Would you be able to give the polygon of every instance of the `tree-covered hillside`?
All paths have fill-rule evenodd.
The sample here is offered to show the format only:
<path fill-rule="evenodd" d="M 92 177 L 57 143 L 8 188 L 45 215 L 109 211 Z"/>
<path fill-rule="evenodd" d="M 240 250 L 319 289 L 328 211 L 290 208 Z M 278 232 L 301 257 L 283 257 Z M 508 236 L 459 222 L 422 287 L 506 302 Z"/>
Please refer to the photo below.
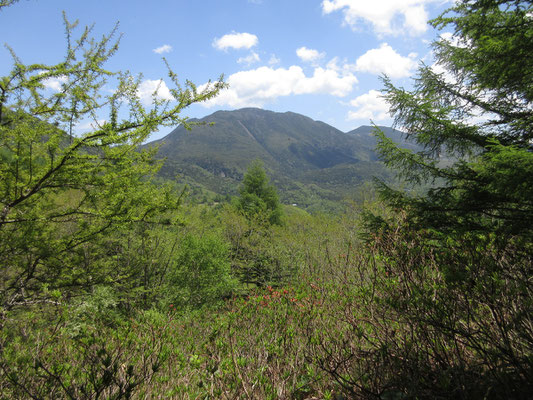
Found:
<path fill-rule="evenodd" d="M 14 55 L 12 70 L 0 82 L 0 399 L 528 399 L 533 391 L 533 291 L 532 202 L 532 67 L 533 6 L 530 1 L 460 0 L 432 24 L 454 29 L 453 41 L 441 36 L 434 44 L 435 55 L 446 73 L 422 65 L 411 90 L 396 87 L 385 77 L 384 92 L 397 121 L 417 145 L 403 148 L 375 128 L 382 160 L 405 180 L 404 190 L 379 180 L 376 189 L 367 184 L 338 214 L 312 213 L 279 202 L 276 180 L 267 176 L 278 168 L 257 161 L 247 166 L 238 196 L 228 203 L 188 203 L 173 181 L 162 185 L 155 151 L 141 145 L 158 126 L 188 122 L 182 113 L 189 104 L 214 97 L 225 84 L 220 80 L 200 92 L 191 82 L 182 90 L 172 72 L 174 102 L 154 96 L 151 110 L 139 101 L 138 81 L 126 73 L 112 74 L 104 65 L 118 49 L 113 32 L 99 41 L 91 39 L 91 27 L 76 35 L 75 26 L 65 19 L 67 50 L 65 59 L 54 65 L 26 65 Z M 290 153 L 299 167 L 308 171 L 286 171 L 303 180 L 312 172 L 315 179 L 342 184 L 347 168 L 374 162 L 359 145 L 361 130 L 346 134 L 298 115 L 245 110 L 218 114 L 221 127 L 244 125 L 238 132 L 250 152 L 256 151 L 282 166 Z M 208 126 L 172 136 L 184 146 L 196 133 L 201 138 L 212 137 Z M 79 135 L 73 127 L 86 115 L 93 119 L 93 129 Z M 62 77 L 59 93 L 44 90 L 45 79 Z M 294 133 L 294 124 L 306 126 L 317 134 Z M 112 93 L 104 89 L 105 78 L 118 84 Z M 337 139 L 346 147 L 330 158 Z M 221 135 L 215 144 L 223 150 L 228 136 Z M 109 119 L 101 123 L 95 116 L 105 110 Z M 200 149 L 191 145 L 191 154 L 198 158 Z M 14 2 L 0 0 L 0 9 Z"/>
<path fill-rule="evenodd" d="M 261 160 L 280 192 L 282 200 L 286 205 L 296 203 L 305 209 L 318 210 L 322 201 L 328 203 L 330 209 L 341 200 L 357 191 L 362 184 L 371 181 L 375 175 L 390 182 L 394 177 L 377 158 L 375 151 L 376 142 L 370 125 L 348 133 L 344 133 L 326 124 L 295 113 L 277 113 L 260 109 L 248 108 L 234 111 L 220 111 L 199 120 L 192 120 L 204 124 L 193 127 L 189 132 L 183 125 L 177 128 L 167 136 L 150 144 L 158 147 L 157 156 L 165 159 L 160 173 L 163 177 L 172 179 L 176 176 L 193 186 L 199 186 L 222 195 L 234 195 L 248 165 L 256 159 Z M 407 144 L 399 131 L 383 127 L 398 143 Z M 322 206 L 322 210 L 327 210 L 328 206 Z"/>

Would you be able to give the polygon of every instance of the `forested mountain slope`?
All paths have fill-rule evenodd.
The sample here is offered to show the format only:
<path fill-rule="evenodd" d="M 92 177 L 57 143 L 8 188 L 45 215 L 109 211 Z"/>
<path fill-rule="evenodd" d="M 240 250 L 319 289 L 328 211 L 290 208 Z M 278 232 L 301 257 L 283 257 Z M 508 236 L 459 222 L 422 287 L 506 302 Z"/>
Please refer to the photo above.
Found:
<path fill-rule="evenodd" d="M 255 159 L 262 160 L 274 183 L 278 187 L 283 201 L 287 203 L 301 203 L 314 196 L 321 199 L 337 200 L 356 189 L 359 185 L 377 175 L 383 178 L 391 178 L 391 173 L 385 170 L 374 152 L 375 142 L 371 126 L 364 126 L 347 133 L 341 131 L 327 124 L 292 112 L 280 113 L 254 108 L 246 108 L 234 111 L 219 111 L 197 121 L 204 125 L 195 126 L 189 131 L 180 125 L 164 138 L 149 144 L 159 146 L 158 156 L 166 159 L 160 174 L 166 178 L 173 178 L 177 175 L 187 183 L 200 185 L 214 192 L 222 194 L 234 194 L 247 166 Z M 400 131 L 382 127 L 386 134 L 398 142 L 402 141 Z"/>

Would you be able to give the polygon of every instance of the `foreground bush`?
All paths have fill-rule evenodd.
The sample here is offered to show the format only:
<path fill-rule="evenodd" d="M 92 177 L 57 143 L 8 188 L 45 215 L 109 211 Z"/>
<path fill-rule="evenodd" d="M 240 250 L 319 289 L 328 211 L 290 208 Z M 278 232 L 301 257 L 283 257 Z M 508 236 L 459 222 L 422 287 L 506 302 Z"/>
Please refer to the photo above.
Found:
<path fill-rule="evenodd" d="M 179 250 L 176 256 L 175 264 L 166 276 L 165 299 L 167 305 L 172 304 L 179 309 L 200 307 L 204 305 L 213 305 L 225 298 L 229 298 L 237 285 L 237 281 L 231 277 L 231 267 L 229 259 L 229 250 L 227 244 L 220 238 L 214 235 L 205 235 L 201 238 L 188 233 L 180 243 Z"/>
<path fill-rule="evenodd" d="M 323 398 L 368 399 L 414 398 L 469 399 L 526 399 L 532 389 L 532 307 L 531 259 L 510 245 L 504 252 L 496 251 L 488 239 L 476 248 L 468 236 L 448 247 L 442 248 L 427 240 L 423 233 L 413 233 L 405 229 L 399 220 L 394 230 L 380 233 L 367 247 L 351 243 L 348 231 L 326 244 L 320 231 L 308 256 L 309 268 L 300 272 L 292 286 L 257 288 L 246 296 L 227 300 L 221 307 L 186 312 L 170 304 L 165 311 L 123 312 L 111 293 L 101 289 L 88 300 L 66 308 L 44 308 L 8 316 L 2 334 L 0 368 L 0 397 L 18 399 L 33 398 L 215 398 L 300 399 Z"/>
<path fill-rule="evenodd" d="M 504 251 L 493 246 L 488 238 L 466 236 L 445 248 L 436 246 L 420 233 L 412 233 L 399 224 L 396 229 L 376 236 L 369 254 L 359 253 L 347 260 L 345 270 L 326 298 L 327 304 L 315 318 L 309 320 L 309 339 L 308 356 L 318 367 L 327 372 L 354 398 L 493 398 L 526 399 L 533 390 L 533 359 L 532 300 L 533 284 L 531 280 L 532 262 L 528 255 L 517 251 L 511 243 Z"/>

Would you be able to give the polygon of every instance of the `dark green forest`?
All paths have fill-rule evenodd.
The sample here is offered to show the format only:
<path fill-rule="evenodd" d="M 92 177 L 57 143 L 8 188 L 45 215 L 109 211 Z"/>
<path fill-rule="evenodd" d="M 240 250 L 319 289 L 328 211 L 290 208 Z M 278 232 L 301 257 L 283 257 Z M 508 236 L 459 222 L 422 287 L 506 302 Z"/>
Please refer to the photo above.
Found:
<path fill-rule="evenodd" d="M 179 126 L 189 130 L 202 122 L 186 119 L 187 106 L 213 98 L 226 84 L 221 77 L 200 90 L 191 82 L 180 83 L 169 65 L 173 102 L 156 98 L 149 109 L 137 98 L 139 79 L 126 72 L 109 72 L 107 62 L 119 49 L 116 29 L 97 41 L 91 31 L 65 19 L 67 54 L 59 64 L 23 64 L 14 51 L 11 73 L 0 80 L 0 399 L 529 399 L 533 390 L 533 37 L 533 5 L 530 1 L 462 0 L 430 23 L 436 28 L 454 30 L 453 40 L 439 39 L 431 45 L 444 74 L 422 64 L 408 89 L 397 87 L 384 75 L 382 91 L 392 110 L 396 126 L 415 145 L 403 148 L 375 126 L 378 154 L 392 175 L 380 173 L 333 212 L 311 212 L 283 203 L 264 160 L 250 163 L 234 195 L 199 203 L 180 182 L 159 172 L 166 168 L 157 147 L 143 145 L 158 128 Z M 76 122 L 106 112 L 106 121 L 83 135 L 75 133 Z M 45 79 L 63 77 L 61 91 L 47 95 Z M 102 88 L 106 81 L 115 80 L 117 89 L 112 94 Z M 0 1 L 0 19 L 3 6 L 17 7 L 16 1 Z"/>

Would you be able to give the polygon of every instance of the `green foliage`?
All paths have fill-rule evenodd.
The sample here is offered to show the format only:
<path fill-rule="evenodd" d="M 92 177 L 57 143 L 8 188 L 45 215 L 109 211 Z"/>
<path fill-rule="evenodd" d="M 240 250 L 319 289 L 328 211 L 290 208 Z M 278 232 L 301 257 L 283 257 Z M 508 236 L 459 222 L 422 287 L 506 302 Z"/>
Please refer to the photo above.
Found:
<path fill-rule="evenodd" d="M 307 334 L 309 338 L 308 357 L 340 383 L 351 398 L 396 398 L 516 398 L 527 398 L 531 389 L 532 363 L 531 332 L 527 327 L 531 322 L 531 284 L 527 282 L 532 266 L 510 245 L 503 251 L 494 245 L 493 241 L 483 239 L 474 234 L 456 241 L 449 241 L 438 250 L 430 240 L 431 234 L 410 230 L 401 216 L 397 216 L 389 231 L 376 234 L 364 252 L 361 248 L 345 254 L 324 271 L 333 277 L 318 285 L 322 290 L 321 306 L 309 317 Z"/>
<path fill-rule="evenodd" d="M 264 218 L 269 224 L 282 225 L 283 212 L 275 187 L 271 185 L 261 162 L 256 159 L 249 167 L 243 179 L 242 187 L 239 190 L 240 196 L 237 201 L 236 206 L 247 218 L 260 220 Z"/>
<path fill-rule="evenodd" d="M 223 212 L 221 220 L 225 229 L 224 234 L 231 247 L 231 260 L 233 273 L 243 284 L 263 287 L 269 285 L 278 285 L 289 282 L 298 268 L 291 256 L 287 254 L 285 244 L 280 236 L 283 228 L 267 224 L 262 224 L 255 219 L 251 220 L 227 207 Z"/>
<path fill-rule="evenodd" d="M 6 7 L 13 4 L 14 3 L 18 1 L 19 0 L 0 0 L 0 9 L 4 7 Z"/>
<path fill-rule="evenodd" d="M 331 373 L 348 384 L 375 393 L 385 386 L 393 395 L 404 393 L 407 397 L 428 398 L 527 398 L 533 378 L 531 320 L 533 213 L 532 103 L 533 67 L 531 58 L 533 26 L 531 1 L 460 1 L 447 13 L 433 21 L 434 27 L 455 27 L 453 40 L 441 39 L 434 44 L 436 58 L 444 73 L 425 66 L 420 69 L 412 91 L 397 88 L 386 77 L 384 92 L 397 122 L 423 150 L 401 149 L 377 130 L 379 152 L 388 166 L 398 169 L 401 176 L 416 189 L 409 191 L 394 189 L 381 181 L 379 189 L 385 201 L 397 213 L 385 215 L 378 213 L 367 218 L 367 241 L 375 257 L 376 278 L 366 290 L 372 295 L 364 314 L 374 316 L 369 331 L 362 332 L 364 345 L 375 344 L 375 349 L 366 355 L 381 372 L 362 382 L 359 362 L 342 364 L 342 355 L 337 352 Z M 354 322 L 351 327 L 356 333 L 361 324 Z M 420 184 L 429 185 L 429 189 L 421 191 Z"/>
<path fill-rule="evenodd" d="M 91 293 L 84 296 L 73 303 L 66 318 L 67 322 L 67 326 L 65 330 L 75 337 L 86 333 L 88 329 L 96 323 L 100 325 L 111 327 L 119 325 L 122 321 L 123 317 L 119 311 L 119 302 L 117 293 L 112 287 L 106 286 L 96 286 Z"/>
<path fill-rule="evenodd" d="M 206 305 L 213 305 L 225 298 L 230 297 L 236 285 L 236 281 L 231 276 L 231 271 L 228 246 L 219 236 L 208 234 L 198 237 L 188 233 L 179 243 L 179 250 L 174 261 L 175 266 L 169 270 L 166 278 L 165 299 L 167 307 L 171 304 L 178 309 L 185 308 L 196 308 Z"/>
<path fill-rule="evenodd" d="M 45 291 L 59 290 L 67 294 L 98 283 L 110 283 L 121 274 L 109 260 L 108 236 L 120 229 L 137 223 L 162 224 L 171 222 L 163 214 L 180 206 L 180 195 L 169 187 L 157 187 L 151 180 L 161 165 L 153 160 L 154 151 L 138 151 L 138 147 L 159 127 L 187 123 L 180 113 L 188 104 L 212 98 L 223 85 L 220 81 L 200 92 L 189 81 L 183 89 L 170 69 L 169 76 L 176 86 L 171 90 L 174 101 L 161 101 L 154 95 L 152 109 L 145 109 L 137 94 L 140 81 L 126 73 L 113 73 L 105 70 L 105 64 L 119 48 L 115 30 L 98 41 L 91 39 L 91 28 L 85 28 L 79 37 L 72 36 L 76 26 L 65 19 L 68 46 L 64 61 L 55 65 L 34 64 L 25 66 L 12 50 L 14 64 L 10 74 L 0 79 L 0 262 L 3 266 L 0 303 L 5 310 L 51 300 Z M 44 87 L 51 78 L 62 82 L 59 92 L 51 93 Z M 79 135 L 74 127 L 81 122 L 92 122 L 93 130 Z M 109 80 L 117 88 L 110 94 L 102 88 Z"/>
<path fill-rule="evenodd" d="M 100 43 L 90 42 L 87 30 L 69 51 L 65 63 L 54 66 L 25 66 L 17 60 L 10 76 L 0 79 L 0 264 L 0 398 L 113 398 L 383 398 L 527 398 L 533 390 L 531 212 L 533 162 L 531 140 L 531 11 L 525 2 L 488 1 L 458 2 L 452 17 L 435 20 L 435 25 L 455 24 L 460 46 L 445 42 L 436 43 L 436 52 L 456 81 L 422 68 L 413 94 L 388 85 L 388 97 L 399 120 L 425 149 L 399 149 L 383 136 L 379 147 L 389 165 L 401 166 L 409 182 L 434 184 L 427 190 L 405 191 L 382 186 L 388 204 L 376 200 L 371 190 L 362 187 L 356 202 L 344 216 L 312 215 L 292 209 L 279 225 L 280 202 L 261 165 L 253 164 L 244 180 L 237 206 L 181 204 L 182 193 L 175 185 L 157 186 L 152 178 L 159 166 L 151 151 L 138 151 L 138 146 L 159 123 L 187 122 L 178 116 L 182 107 L 215 94 L 221 83 L 204 93 L 197 93 L 193 85 L 174 91 L 178 107 L 156 100 L 152 111 L 144 110 L 135 95 L 138 82 L 125 75 L 116 75 L 119 90 L 105 98 L 98 95 L 106 72 L 101 63 L 117 49 L 109 36 Z M 110 119 L 86 134 L 76 136 L 73 123 L 108 107 Z M 374 214 L 364 244 L 358 240 L 362 205 Z M 47 96 L 42 80 L 56 77 L 64 81 L 61 92 Z M 472 105 L 486 111 L 487 122 L 472 123 Z M 510 46 L 518 61 L 504 52 Z M 121 115 L 120 100 L 128 110 Z"/>
<path fill-rule="evenodd" d="M 97 318 L 74 336 L 68 323 L 60 318 L 41 313 L 8 322 L 8 329 L 1 332 L 2 356 L 0 360 L 0 394 L 1 398 L 18 399 L 36 398 L 87 399 L 101 398 L 112 399 L 131 399 L 136 394 L 140 394 L 169 356 L 169 349 L 163 339 L 168 339 L 171 319 L 153 312 L 146 312 L 135 316 L 136 318 L 113 327 L 103 323 Z M 15 338 L 6 338 L 6 332 L 19 333 Z"/>
<path fill-rule="evenodd" d="M 452 40 L 441 39 L 433 45 L 438 65 L 447 72 L 438 73 L 430 67 L 422 67 L 415 81 L 415 89 L 410 92 L 395 86 L 385 78 L 385 95 L 395 116 L 396 124 L 402 127 L 414 141 L 424 147 L 423 151 L 415 152 L 398 148 L 377 131 L 380 140 L 379 150 L 385 162 L 391 167 L 399 169 L 402 176 L 412 183 L 433 183 L 434 187 L 423 196 L 414 196 L 396 191 L 382 183 L 382 193 L 394 207 L 407 210 L 410 223 L 414 226 L 433 229 L 450 235 L 468 232 L 496 233 L 503 243 L 512 238 L 530 243 L 533 239 L 533 203 L 529 188 L 533 187 L 532 163 L 533 115 L 531 108 L 533 97 L 533 65 L 530 55 L 533 49 L 533 26 L 531 3 L 524 1 L 461 1 L 448 13 L 434 20 L 432 25 L 441 28 L 450 26 L 455 29 Z"/>
<path fill-rule="evenodd" d="M 532 290 L 528 282 L 531 265 L 523 264 L 511 244 L 503 251 L 478 235 L 447 242 L 444 251 L 437 251 L 426 235 L 406 228 L 405 221 L 397 215 L 390 231 L 375 235 L 371 246 L 358 245 L 355 212 L 339 218 L 293 214 L 285 226 L 273 226 L 260 250 L 278 258 L 282 267 L 298 266 L 291 279 L 272 287 L 254 287 L 215 308 L 187 309 L 165 304 L 166 311 L 133 311 L 125 318 L 119 315 L 122 293 L 103 287 L 95 288 L 92 295 L 70 301 L 66 308 L 45 306 L 32 312 L 11 313 L 0 335 L 3 355 L 0 359 L 0 397 L 17 399 L 53 393 L 56 398 L 66 398 L 70 392 L 79 398 L 104 397 L 127 398 L 126 387 L 131 398 L 199 398 L 227 396 L 233 398 L 484 398 L 526 398 L 531 389 L 530 335 Z M 238 234 L 240 227 L 246 232 L 255 227 L 234 212 L 225 216 L 198 206 L 183 211 L 187 215 L 178 254 L 169 265 L 169 278 L 180 274 L 179 265 L 216 258 L 209 248 L 220 248 L 217 227 L 223 226 L 237 243 L 246 239 Z M 185 280 L 194 272 L 184 272 L 170 294 L 190 293 Z M 220 266 L 234 257 L 227 249 L 219 253 Z M 383 206 L 369 198 L 365 202 L 377 212 Z M 165 302 L 167 293 L 165 285 L 159 287 Z"/>

